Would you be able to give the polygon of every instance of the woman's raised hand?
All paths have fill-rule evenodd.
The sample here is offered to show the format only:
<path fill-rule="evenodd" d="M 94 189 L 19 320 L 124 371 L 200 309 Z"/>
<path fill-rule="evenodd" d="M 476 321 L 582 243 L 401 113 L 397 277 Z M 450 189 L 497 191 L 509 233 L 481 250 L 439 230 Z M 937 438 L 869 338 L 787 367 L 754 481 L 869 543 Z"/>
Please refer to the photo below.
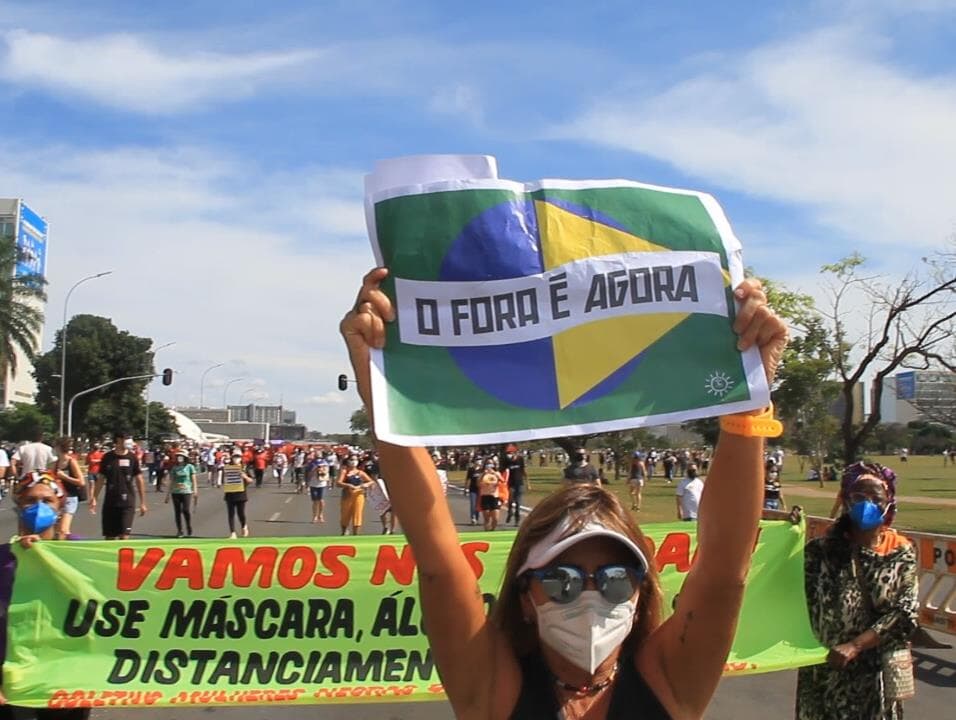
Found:
<path fill-rule="evenodd" d="M 340 323 L 340 330 L 346 342 L 358 387 L 359 394 L 371 414 L 371 402 L 369 360 L 369 348 L 384 348 L 385 340 L 385 323 L 393 321 L 395 317 L 394 309 L 388 296 L 380 289 L 380 285 L 389 272 L 386 268 L 380 267 L 372 270 L 365 275 L 354 305 Z"/>
<path fill-rule="evenodd" d="M 755 346 L 760 350 L 761 358 L 766 372 L 768 384 L 772 383 L 778 366 L 788 342 L 789 334 L 785 323 L 769 306 L 760 281 L 754 278 L 747 278 L 734 291 L 735 298 L 740 302 L 740 308 L 736 316 L 733 328 L 738 335 L 738 349 L 743 351 Z"/>

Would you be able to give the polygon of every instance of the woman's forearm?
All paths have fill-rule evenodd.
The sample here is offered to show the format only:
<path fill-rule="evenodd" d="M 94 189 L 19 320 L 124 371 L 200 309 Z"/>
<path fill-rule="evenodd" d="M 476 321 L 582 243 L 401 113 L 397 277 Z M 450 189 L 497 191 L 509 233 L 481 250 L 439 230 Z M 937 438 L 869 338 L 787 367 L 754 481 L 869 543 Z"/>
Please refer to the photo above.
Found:
<path fill-rule="evenodd" d="M 745 579 L 756 536 L 757 525 L 762 512 L 763 490 L 762 470 L 764 443 L 761 438 L 753 438 L 722 432 L 720 436 L 703 490 L 698 517 L 698 559 L 696 564 L 705 572 L 741 582 Z"/>
<path fill-rule="evenodd" d="M 466 561 L 460 552 L 457 532 L 433 462 L 425 448 L 411 448 L 380 442 L 378 446 L 382 476 L 387 488 L 392 508 L 402 526 L 414 553 L 419 571 L 425 573 L 439 573 L 447 570 L 450 563 L 457 565 Z"/>

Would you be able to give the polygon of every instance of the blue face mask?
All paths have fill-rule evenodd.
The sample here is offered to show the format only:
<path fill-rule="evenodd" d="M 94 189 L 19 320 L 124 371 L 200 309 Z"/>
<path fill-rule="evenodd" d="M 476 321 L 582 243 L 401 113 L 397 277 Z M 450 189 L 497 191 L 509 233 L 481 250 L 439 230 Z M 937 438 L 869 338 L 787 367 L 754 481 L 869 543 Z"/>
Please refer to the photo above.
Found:
<path fill-rule="evenodd" d="M 886 510 L 882 510 L 877 504 L 869 500 L 861 500 L 850 505 L 849 512 L 851 519 L 860 530 L 867 531 L 872 530 L 880 526 L 886 513 Z"/>
<path fill-rule="evenodd" d="M 20 518 L 26 532 L 30 534 L 38 534 L 42 533 L 54 525 L 58 517 L 55 509 L 48 504 L 43 502 L 37 502 L 22 509 L 20 513 Z"/>

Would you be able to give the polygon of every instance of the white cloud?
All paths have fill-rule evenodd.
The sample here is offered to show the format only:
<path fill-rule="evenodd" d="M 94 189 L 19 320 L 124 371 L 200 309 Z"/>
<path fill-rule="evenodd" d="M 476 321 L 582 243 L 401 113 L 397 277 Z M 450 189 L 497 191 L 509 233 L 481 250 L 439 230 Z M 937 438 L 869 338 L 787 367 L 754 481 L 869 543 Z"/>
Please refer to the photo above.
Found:
<path fill-rule="evenodd" d="M 217 362 L 226 364 L 206 374 L 205 404 L 220 405 L 225 381 L 239 376 L 249 380 L 232 385 L 228 395 L 233 402 L 248 388 L 243 400 L 282 402 L 309 425 L 325 431 L 343 430 L 358 400 L 350 393 L 339 403 L 318 405 L 312 401 L 335 388 L 336 377 L 349 366 L 337 329 L 339 319 L 352 303 L 358 280 L 373 262 L 367 241 L 355 238 L 362 221 L 360 172 L 339 168 L 313 168 L 273 177 L 232 158 L 192 148 L 120 148 L 113 151 L 88 152 L 56 146 L 22 157 L 12 144 L 0 148 L 0 175 L 51 222 L 48 260 L 49 298 L 45 348 L 58 328 L 66 290 L 79 278 L 110 268 L 114 274 L 85 284 L 72 295 L 68 314 L 89 313 L 110 317 L 118 327 L 161 343 L 176 341 L 156 358 L 157 366 L 179 370 L 171 387 L 154 384 L 151 398 L 181 406 L 197 401 L 202 372 Z M 281 190 L 296 182 L 307 191 L 296 197 L 297 209 Z M 256 177 L 255 187 L 235 189 L 235 177 Z M 312 207 L 335 206 L 339 213 L 312 213 Z"/>
<path fill-rule="evenodd" d="M 739 57 L 716 60 L 714 66 L 656 94 L 601 100 L 566 125 L 552 130 L 552 136 L 584 140 L 651 156 L 712 184 L 806 208 L 817 222 L 857 241 L 861 249 L 877 246 L 880 253 L 900 254 L 940 246 L 956 225 L 956 209 L 951 202 L 956 180 L 956 77 L 919 75 L 895 66 L 884 58 L 885 39 L 859 26 L 828 29 L 757 48 Z"/>
<path fill-rule="evenodd" d="M 428 109 L 432 112 L 438 114 L 464 118 L 476 126 L 482 126 L 484 118 L 484 110 L 480 91 L 472 85 L 460 82 L 440 88 L 433 94 L 428 103 Z"/>
<path fill-rule="evenodd" d="M 185 53 L 161 49 L 134 35 L 120 34 L 74 39 L 23 30 L 13 30 L 3 34 L 5 49 L 0 65 L 0 76 L 9 82 L 32 87 L 39 86 L 54 92 L 86 98 L 107 106 L 149 114 L 166 114 L 189 110 L 213 100 L 229 100 L 248 96 L 282 72 L 315 60 L 321 53 L 315 50 L 229 54 L 203 52 Z"/>
<path fill-rule="evenodd" d="M 341 405 L 351 401 L 352 397 L 346 397 L 346 395 L 340 391 L 330 391 L 326 393 L 308 398 L 304 402 L 305 405 L 315 406 L 336 405 Z"/>

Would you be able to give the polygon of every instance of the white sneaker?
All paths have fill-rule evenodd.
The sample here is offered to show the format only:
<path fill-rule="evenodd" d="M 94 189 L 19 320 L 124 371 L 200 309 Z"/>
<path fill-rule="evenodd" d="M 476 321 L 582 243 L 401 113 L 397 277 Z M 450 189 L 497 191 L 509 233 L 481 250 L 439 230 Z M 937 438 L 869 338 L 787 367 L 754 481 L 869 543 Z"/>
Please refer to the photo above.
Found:
<path fill-rule="evenodd" d="M 231 532 L 229 536 L 230 539 L 235 539 L 237 538 L 237 534 L 235 532 Z"/>
<path fill-rule="evenodd" d="M 249 535 L 249 530 L 248 526 L 244 526 L 242 529 L 242 536 L 244 537 L 248 537 Z"/>

